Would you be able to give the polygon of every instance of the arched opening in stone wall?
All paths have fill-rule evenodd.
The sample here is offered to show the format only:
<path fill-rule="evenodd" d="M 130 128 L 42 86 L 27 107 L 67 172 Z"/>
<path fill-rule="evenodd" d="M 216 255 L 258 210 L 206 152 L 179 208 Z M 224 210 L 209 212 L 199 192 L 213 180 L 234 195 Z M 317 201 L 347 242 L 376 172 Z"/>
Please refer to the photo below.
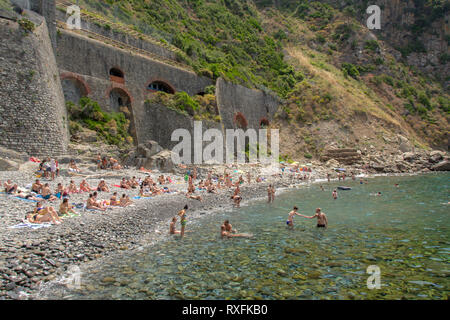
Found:
<path fill-rule="evenodd" d="M 175 89 L 170 85 L 162 81 L 153 81 L 147 86 L 147 90 L 154 92 L 160 91 L 165 92 L 170 94 L 174 94 L 175 93 Z"/>
<path fill-rule="evenodd" d="M 260 121 L 260 128 L 267 128 L 270 124 L 269 120 L 266 118 L 262 118 Z"/>
<path fill-rule="evenodd" d="M 69 101 L 75 103 L 73 104 L 78 104 L 81 98 L 87 96 L 88 96 L 88 89 L 84 83 L 78 79 L 77 79 L 73 77 L 63 77 L 61 81 L 61 83 L 65 100 L 67 102 Z"/>
<path fill-rule="evenodd" d="M 114 88 L 109 92 L 110 106 L 110 110 L 113 112 L 119 112 L 123 113 L 126 119 L 130 121 L 128 131 L 132 137 L 135 144 L 137 143 L 137 137 L 136 128 L 134 122 L 133 112 L 132 107 L 132 99 L 128 92 L 123 89 L 119 88 Z"/>
<path fill-rule="evenodd" d="M 120 83 L 124 83 L 125 82 L 124 75 L 123 71 L 118 68 L 114 68 L 116 67 L 112 68 L 111 68 L 109 72 L 110 76 L 110 80 L 116 82 Z"/>
<path fill-rule="evenodd" d="M 241 112 L 237 112 L 234 116 L 233 121 L 237 127 L 238 128 L 245 130 L 247 129 L 248 123 L 248 122 L 245 117 Z"/>

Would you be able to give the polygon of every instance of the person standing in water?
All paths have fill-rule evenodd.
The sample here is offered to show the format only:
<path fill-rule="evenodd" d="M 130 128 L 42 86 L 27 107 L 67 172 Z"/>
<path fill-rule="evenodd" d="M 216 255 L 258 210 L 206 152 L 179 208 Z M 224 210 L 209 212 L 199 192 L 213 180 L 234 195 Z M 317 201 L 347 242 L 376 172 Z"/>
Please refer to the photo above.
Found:
<path fill-rule="evenodd" d="M 299 207 L 294 206 L 292 211 L 289 212 L 288 219 L 286 222 L 286 223 L 288 227 L 293 228 L 294 226 L 293 221 L 293 217 L 296 215 L 300 216 L 305 217 L 305 216 L 297 212 L 298 208 Z"/>
<path fill-rule="evenodd" d="M 268 187 L 267 191 L 268 193 L 268 203 L 274 202 L 273 201 L 273 189 L 271 183 Z"/>
<path fill-rule="evenodd" d="M 309 216 L 300 215 L 302 216 L 310 219 L 317 218 L 317 227 L 320 228 L 327 228 L 328 223 L 327 216 L 321 210 L 321 208 L 317 208 L 316 211 L 315 215 L 309 217 Z"/>
<path fill-rule="evenodd" d="M 177 213 L 180 218 L 181 229 L 180 233 L 182 239 L 183 237 L 185 232 L 185 228 L 187 221 L 186 216 L 186 212 L 188 209 L 188 205 L 185 205 L 183 209 Z"/>
<path fill-rule="evenodd" d="M 332 194 L 333 199 L 336 200 L 338 198 L 338 194 L 336 189 L 335 188 Z"/>

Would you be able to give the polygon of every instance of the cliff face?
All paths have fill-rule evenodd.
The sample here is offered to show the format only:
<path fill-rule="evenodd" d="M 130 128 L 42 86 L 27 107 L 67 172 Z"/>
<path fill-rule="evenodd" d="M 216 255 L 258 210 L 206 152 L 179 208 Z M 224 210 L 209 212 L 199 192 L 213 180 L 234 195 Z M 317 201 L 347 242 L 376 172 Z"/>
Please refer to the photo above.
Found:
<path fill-rule="evenodd" d="M 449 23 L 450 2 L 443 0 L 432 1 L 416 0 L 377 0 L 369 2 L 365 0 L 350 1 L 350 4 L 354 6 L 356 16 L 360 19 L 361 23 L 365 24 L 369 16 L 366 12 L 368 5 L 378 5 L 381 10 L 381 30 L 371 30 L 375 35 L 388 43 L 397 50 L 396 57 L 399 58 L 403 57 L 409 65 L 416 67 L 424 73 L 428 75 L 433 75 L 439 80 L 449 84 L 449 66 L 450 58 L 448 53 L 449 49 L 450 32 Z M 327 2 L 343 11 L 348 7 L 349 1 L 325 1 L 321 2 Z"/>

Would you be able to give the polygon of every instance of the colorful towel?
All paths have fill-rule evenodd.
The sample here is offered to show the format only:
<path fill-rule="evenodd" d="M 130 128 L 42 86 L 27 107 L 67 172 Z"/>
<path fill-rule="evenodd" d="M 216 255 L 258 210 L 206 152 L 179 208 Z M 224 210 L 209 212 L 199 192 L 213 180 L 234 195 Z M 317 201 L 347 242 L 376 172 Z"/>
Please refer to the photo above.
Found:
<path fill-rule="evenodd" d="M 135 199 L 149 199 L 153 197 L 144 197 L 136 196 L 132 198 Z"/>

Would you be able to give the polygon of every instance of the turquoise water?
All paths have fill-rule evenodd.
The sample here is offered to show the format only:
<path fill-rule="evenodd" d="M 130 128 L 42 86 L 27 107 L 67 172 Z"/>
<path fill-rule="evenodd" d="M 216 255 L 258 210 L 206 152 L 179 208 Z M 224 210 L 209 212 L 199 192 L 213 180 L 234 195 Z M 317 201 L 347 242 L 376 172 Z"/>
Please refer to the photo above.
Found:
<path fill-rule="evenodd" d="M 449 249 L 450 206 L 446 204 L 450 199 L 449 188 L 450 174 L 430 174 L 417 176 L 397 177 L 379 177 L 370 179 L 368 184 L 360 185 L 358 181 L 324 183 L 325 192 L 320 190 L 319 184 L 288 191 L 278 196 L 273 204 L 257 201 L 244 207 L 203 217 L 197 221 L 188 221 L 186 237 L 180 242 L 177 236 L 136 253 L 128 253 L 119 259 L 106 264 L 99 270 L 83 273 L 81 290 L 72 292 L 67 298 L 86 299 L 447 299 L 449 291 Z M 316 207 L 321 207 L 328 217 L 329 228 L 325 230 L 316 228 L 316 220 L 294 217 L 295 230 L 287 230 L 286 223 L 287 214 L 296 204 L 302 214 L 313 215 Z M 219 230 L 224 219 L 228 219 L 239 232 L 252 233 L 254 238 L 220 239 Z M 366 269 L 370 264 L 380 267 L 381 289 L 368 290 Z M 333 200 L 331 194 L 333 188 L 338 185 L 352 186 L 352 191 L 339 191 L 339 199 Z M 369 195 L 381 191 L 381 197 Z"/>

